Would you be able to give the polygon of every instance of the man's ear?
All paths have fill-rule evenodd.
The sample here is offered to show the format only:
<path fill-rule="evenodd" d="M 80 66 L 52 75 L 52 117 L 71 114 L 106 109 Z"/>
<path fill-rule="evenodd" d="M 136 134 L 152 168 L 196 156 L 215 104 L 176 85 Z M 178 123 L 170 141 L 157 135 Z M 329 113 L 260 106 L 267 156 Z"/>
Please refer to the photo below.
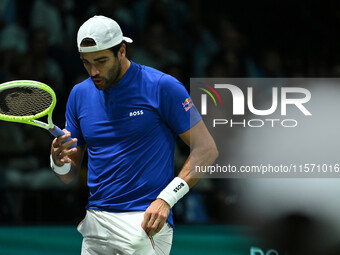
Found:
<path fill-rule="evenodd" d="M 125 57 L 126 53 L 126 46 L 124 42 L 119 50 L 120 59 L 121 61 L 121 58 Z"/>

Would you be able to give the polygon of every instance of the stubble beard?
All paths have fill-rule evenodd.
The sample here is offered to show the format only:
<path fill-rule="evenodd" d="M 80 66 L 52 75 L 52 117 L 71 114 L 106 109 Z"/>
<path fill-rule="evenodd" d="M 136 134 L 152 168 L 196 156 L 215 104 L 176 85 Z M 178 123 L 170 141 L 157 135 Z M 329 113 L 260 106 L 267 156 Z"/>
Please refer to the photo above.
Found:
<path fill-rule="evenodd" d="M 119 82 L 122 69 L 121 64 L 118 60 L 118 63 L 116 67 L 114 65 L 109 71 L 109 76 L 108 78 L 102 77 L 98 77 L 101 78 L 103 81 L 103 85 L 99 87 L 99 86 L 95 84 L 96 88 L 99 90 L 107 90 L 111 88 Z"/>

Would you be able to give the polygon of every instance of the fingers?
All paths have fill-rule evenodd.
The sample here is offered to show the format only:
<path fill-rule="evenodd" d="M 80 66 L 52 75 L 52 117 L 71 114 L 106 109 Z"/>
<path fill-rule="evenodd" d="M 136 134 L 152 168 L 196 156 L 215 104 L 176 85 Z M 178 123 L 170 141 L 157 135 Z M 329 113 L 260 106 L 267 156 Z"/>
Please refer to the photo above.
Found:
<path fill-rule="evenodd" d="M 144 219 L 142 223 L 142 227 L 148 235 L 152 236 L 160 231 L 164 225 L 165 222 L 170 212 L 170 208 L 168 204 L 164 201 L 160 199 L 156 199 L 156 200 L 152 202 L 145 212 L 144 215 Z"/>
<path fill-rule="evenodd" d="M 64 142 L 61 142 L 66 140 L 62 138 L 63 139 L 57 140 L 59 139 L 58 137 L 54 143 L 53 141 L 52 148 L 52 154 L 60 155 L 59 156 L 59 158 L 72 154 L 77 151 L 76 148 L 68 149 L 69 147 L 77 142 L 77 139 L 75 138 L 69 141 L 62 143 Z"/>
<path fill-rule="evenodd" d="M 166 218 L 165 216 L 161 214 L 156 212 L 154 213 L 150 213 L 146 212 L 144 215 L 144 220 L 142 223 L 142 227 L 148 235 L 152 236 L 160 231 L 164 225 L 166 220 Z"/>
<path fill-rule="evenodd" d="M 68 131 L 64 129 L 63 132 L 64 130 L 65 134 L 55 139 L 53 145 L 55 148 L 60 147 L 64 142 L 65 144 L 65 141 L 71 137 L 71 133 Z M 71 142 L 68 146 L 72 145 L 73 143 L 74 145 L 74 141 L 72 144 Z"/>
<path fill-rule="evenodd" d="M 57 166 L 61 166 L 65 163 L 70 163 L 71 161 L 72 160 L 68 157 L 71 155 L 77 152 L 77 148 L 68 149 L 69 147 L 77 142 L 76 138 L 71 139 L 70 141 L 64 142 L 71 137 L 71 133 L 64 129 L 65 135 L 59 137 L 54 139 L 52 143 L 51 150 L 52 157 L 54 162 Z"/>
<path fill-rule="evenodd" d="M 67 148 L 63 149 L 58 155 L 58 153 L 57 151 L 56 156 L 61 162 L 66 163 L 70 163 L 71 161 L 68 156 L 72 155 L 73 154 L 77 151 L 77 148 L 67 149 L 69 147 L 67 146 L 66 145 L 66 142 L 65 145 L 61 146 L 63 147 L 66 146 L 66 147 Z M 59 152 L 59 149 L 58 150 Z"/>
<path fill-rule="evenodd" d="M 144 219 L 142 223 L 142 228 L 143 228 L 146 233 L 147 231 L 147 226 L 149 222 L 150 216 L 150 214 L 146 212 L 144 214 Z"/>
<path fill-rule="evenodd" d="M 152 224 L 150 228 L 149 235 L 152 236 L 155 234 L 156 234 L 161 230 L 165 223 L 166 219 L 159 219 L 159 218 L 155 220 L 153 224 Z"/>

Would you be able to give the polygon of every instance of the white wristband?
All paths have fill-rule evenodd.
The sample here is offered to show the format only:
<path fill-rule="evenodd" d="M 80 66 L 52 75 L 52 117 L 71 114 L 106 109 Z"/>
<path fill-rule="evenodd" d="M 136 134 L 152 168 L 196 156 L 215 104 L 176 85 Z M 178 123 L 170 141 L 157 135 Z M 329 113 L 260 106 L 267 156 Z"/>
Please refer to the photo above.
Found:
<path fill-rule="evenodd" d="M 56 173 L 60 175 L 64 175 L 68 173 L 70 171 L 71 167 L 71 163 L 66 163 L 62 166 L 60 167 L 56 165 L 55 164 L 53 160 L 51 153 L 50 156 L 50 165 L 52 170 Z"/>
<path fill-rule="evenodd" d="M 159 198 L 163 200 L 169 204 L 171 209 L 186 193 L 190 192 L 189 191 L 189 187 L 187 183 L 182 179 L 178 177 L 175 177 L 167 186 L 167 187 L 163 189 L 163 191 L 159 194 L 157 198 Z"/>

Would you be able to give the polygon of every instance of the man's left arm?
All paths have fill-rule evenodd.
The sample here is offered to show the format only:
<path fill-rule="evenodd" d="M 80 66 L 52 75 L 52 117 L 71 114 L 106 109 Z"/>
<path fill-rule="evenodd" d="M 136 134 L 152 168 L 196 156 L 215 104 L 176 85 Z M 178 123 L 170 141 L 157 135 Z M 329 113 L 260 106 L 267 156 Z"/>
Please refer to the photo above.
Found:
<path fill-rule="evenodd" d="M 142 227 L 148 235 L 153 235 L 159 232 L 162 228 L 170 212 L 170 208 L 184 195 L 189 191 L 189 188 L 193 187 L 199 180 L 201 176 L 199 175 L 193 176 L 189 173 L 197 166 L 208 166 L 212 164 L 218 156 L 218 151 L 215 143 L 213 139 L 202 120 L 200 120 L 197 124 L 187 131 L 178 136 L 191 148 L 191 152 L 178 175 L 161 193 L 157 199 L 148 207 L 144 215 L 144 220 L 142 224 Z"/>

